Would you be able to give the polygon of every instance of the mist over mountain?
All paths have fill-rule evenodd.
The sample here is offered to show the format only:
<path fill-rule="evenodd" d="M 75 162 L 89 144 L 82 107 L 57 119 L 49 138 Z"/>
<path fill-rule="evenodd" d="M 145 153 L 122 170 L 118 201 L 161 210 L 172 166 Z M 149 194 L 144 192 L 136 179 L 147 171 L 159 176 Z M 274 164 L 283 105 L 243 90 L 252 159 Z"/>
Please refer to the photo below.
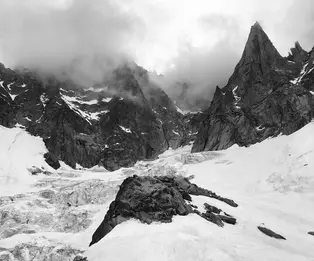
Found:
<path fill-rule="evenodd" d="M 282 55 L 286 56 L 291 45 L 297 38 L 306 50 L 310 49 L 314 39 L 312 12 L 314 8 L 312 0 L 304 0 L 301 5 L 296 0 L 282 1 L 254 1 L 242 0 L 241 6 L 229 0 L 224 0 L 219 2 L 198 0 L 195 4 L 175 0 L 171 3 L 160 1 L 156 3 L 139 0 L 127 1 L 93 0 L 89 1 L 77 0 L 61 0 L 52 2 L 37 0 L 26 2 L 15 0 L 0 0 L 1 5 L 0 16 L 0 61 L 10 68 L 23 67 L 49 74 L 53 74 L 64 79 L 70 78 L 84 87 L 112 76 L 112 71 L 126 62 L 133 61 L 150 71 L 155 71 L 165 76 L 162 81 L 157 81 L 168 94 L 175 99 L 182 96 L 182 88 L 178 87 L 178 83 L 186 83 L 189 87 L 187 93 L 187 109 L 196 106 L 203 97 L 212 97 L 216 86 L 223 87 L 241 55 L 249 25 L 258 20 L 267 31 Z M 178 11 L 169 13 L 169 6 Z M 269 5 L 273 6 L 271 10 L 266 9 Z M 230 10 L 224 7 L 229 6 Z"/>
<path fill-rule="evenodd" d="M 61 5 L 33 0 L 31 4 L 19 1 L 1 1 L 0 20 L 0 40 L 1 60 L 9 67 L 22 67 L 71 79 L 82 85 L 87 85 L 101 80 L 120 65 L 129 60 L 133 59 L 129 44 L 140 33 L 141 22 L 136 16 L 124 12 L 115 4 L 110 1 L 95 0 L 87 1 L 82 0 L 66 1 Z"/>

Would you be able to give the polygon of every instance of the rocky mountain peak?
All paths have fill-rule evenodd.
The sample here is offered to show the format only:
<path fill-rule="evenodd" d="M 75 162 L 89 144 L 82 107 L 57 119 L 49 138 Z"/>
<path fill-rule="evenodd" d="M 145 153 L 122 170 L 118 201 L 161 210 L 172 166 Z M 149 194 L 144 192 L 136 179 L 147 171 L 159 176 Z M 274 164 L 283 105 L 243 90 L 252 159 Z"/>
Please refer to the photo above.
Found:
<path fill-rule="evenodd" d="M 276 86 L 281 74 L 287 65 L 287 60 L 282 57 L 272 43 L 258 22 L 256 22 L 251 28 L 242 56 L 239 62 L 236 66 L 233 74 L 230 78 L 227 85 L 222 89 L 227 94 L 231 92 L 236 94 L 238 100 L 241 101 L 242 106 L 249 107 L 266 97 L 273 87 Z"/>
<path fill-rule="evenodd" d="M 305 61 L 308 57 L 308 53 L 303 49 L 298 41 L 296 41 L 294 47 L 290 49 L 290 52 L 288 58 L 289 60 L 297 63 L 301 63 Z"/>
<path fill-rule="evenodd" d="M 297 40 L 295 43 L 295 49 L 300 52 L 303 51 L 304 51 L 299 42 Z"/>
<path fill-rule="evenodd" d="M 261 62 L 263 66 L 264 65 L 268 64 L 269 66 L 271 62 L 274 62 L 274 60 L 282 58 L 281 56 L 274 46 L 261 26 L 257 21 L 251 28 L 248 39 L 246 43 L 244 51 L 241 60 L 244 60 L 244 62 L 248 62 L 252 61 Z"/>
<path fill-rule="evenodd" d="M 257 20 L 254 24 L 254 26 L 253 24 L 251 28 L 254 28 L 258 30 L 263 30 L 259 22 Z"/>
<path fill-rule="evenodd" d="M 196 152 L 204 150 L 219 150 L 227 148 L 235 144 L 246 146 L 263 140 L 269 137 L 278 135 L 280 133 L 291 134 L 309 122 L 313 116 L 313 82 L 314 64 L 310 54 L 303 50 L 297 41 L 289 57 L 282 57 L 278 52 L 259 23 L 255 23 L 251 28 L 242 56 L 226 86 L 222 89 L 216 88 L 214 97 L 209 108 L 205 111 L 205 115 L 191 152 Z"/>

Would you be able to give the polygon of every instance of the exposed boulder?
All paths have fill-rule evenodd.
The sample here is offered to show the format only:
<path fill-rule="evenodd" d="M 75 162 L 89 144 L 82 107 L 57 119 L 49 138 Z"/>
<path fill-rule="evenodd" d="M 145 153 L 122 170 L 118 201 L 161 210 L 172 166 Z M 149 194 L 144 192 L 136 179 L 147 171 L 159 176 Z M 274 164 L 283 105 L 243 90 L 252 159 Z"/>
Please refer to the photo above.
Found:
<path fill-rule="evenodd" d="M 272 237 L 278 239 L 286 240 L 286 238 L 285 238 L 279 234 L 278 234 L 271 230 L 265 227 L 258 226 L 258 228 L 261 232 L 270 237 Z"/>
<path fill-rule="evenodd" d="M 205 212 L 207 213 L 202 213 L 201 216 L 207 220 L 219 226 L 219 227 L 223 227 L 224 225 L 224 224 L 218 215 L 213 214 L 215 213 L 209 212 Z"/>
<path fill-rule="evenodd" d="M 308 234 L 314 236 L 314 232 L 308 232 Z"/>
<path fill-rule="evenodd" d="M 55 156 L 49 152 L 45 154 L 44 155 L 45 160 L 52 168 L 57 169 L 61 167 L 59 166 L 61 166 L 59 162 Z"/>
<path fill-rule="evenodd" d="M 223 222 L 234 225 L 237 223 L 236 220 L 236 218 L 232 217 L 229 215 L 218 215 L 218 216 Z"/>
<path fill-rule="evenodd" d="M 155 176 L 156 177 L 146 176 L 140 177 L 135 175 L 124 180 L 117 195 L 115 200 L 111 203 L 108 211 L 104 219 L 93 235 L 90 245 L 95 244 L 105 236 L 117 225 L 131 218 L 135 218 L 145 223 L 149 224 L 153 222 L 171 222 L 173 215 L 187 215 L 191 213 L 196 213 L 208 220 L 222 227 L 223 223 L 218 215 L 216 215 L 211 212 L 202 213 L 193 210 L 192 206 L 186 202 L 191 200 L 190 194 L 197 195 L 202 195 L 215 198 L 228 203 L 233 202 L 233 206 L 238 206 L 232 201 L 218 196 L 214 193 L 204 189 L 200 188 L 194 184 L 191 184 L 188 179 L 181 177 Z"/>
<path fill-rule="evenodd" d="M 212 212 L 216 214 L 220 214 L 222 210 L 214 206 L 207 204 L 209 203 L 204 203 L 204 205 L 205 209 L 209 212 Z"/>
<path fill-rule="evenodd" d="M 219 226 L 223 226 L 224 224 L 223 222 L 234 225 L 236 224 L 236 218 L 235 218 L 228 214 L 224 212 L 220 209 L 214 206 L 207 204 L 209 203 L 204 203 L 204 207 L 206 211 L 206 212 L 201 215 L 206 217 L 210 219 L 211 220 Z"/>

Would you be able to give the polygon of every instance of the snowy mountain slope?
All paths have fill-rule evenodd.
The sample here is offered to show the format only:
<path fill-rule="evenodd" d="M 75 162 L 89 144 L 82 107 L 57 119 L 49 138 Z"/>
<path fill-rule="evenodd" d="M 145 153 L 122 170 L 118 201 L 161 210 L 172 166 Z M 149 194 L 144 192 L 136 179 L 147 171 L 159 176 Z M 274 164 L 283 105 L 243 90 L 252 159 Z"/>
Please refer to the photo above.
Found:
<path fill-rule="evenodd" d="M 313 216 L 314 176 L 314 166 L 311 161 L 314 157 L 314 123 L 312 122 L 294 134 L 270 139 L 247 148 L 233 147 L 215 154 L 212 158 L 199 163 L 200 156 L 196 154 L 196 163 L 193 165 L 193 156 L 190 156 L 190 164 L 185 165 L 186 172 L 195 176 L 194 183 L 213 190 L 235 200 L 240 205 L 236 209 L 214 200 L 208 203 L 218 207 L 222 207 L 228 212 L 236 217 L 238 221 L 237 225 L 220 228 L 193 214 L 186 217 L 177 217 L 171 224 L 155 224 L 151 225 L 141 224 L 137 221 L 128 221 L 118 226 L 98 243 L 94 245 L 87 251 L 86 255 L 90 261 L 113 260 L 260 260 L 314 260 L 314 255 L 311 249 L 314 238 L 306 233 L 314 228 Z M 258 225 L 263 225 L 285 236 L 288 240 L 282 241 L 267 237 L 256 229 Z M 209 200 L 201 197 L 193 197 L 193 201 L 198 205 Z M 183 156 L 181 160 L 187 157 Z"/>
<path fill-rule="evenodd" d="M 9 193 L 22 193 L 29 183 L 35 182 L 35 178 L 30 176 L 30 172 L 28 170 L 34 166 L 48 170 L 52 170 L 50 166 L 45 161 L 43 156 L 47 151 L 47 150 L 41 138 L 32 136 L 24 130 L 19 128 L 13 128 L 11 129 L 0 126 L 0 191 L 0 195 L 6 195 Z"/>
<path fill-rule="evenodd" d="M 0 259 L 6 257 L 8 261 L 19 260 L 27 261 L 31 260 L 40 261 L 47 257 L 58 260 L 70 261 L 80 253 L 88 257 L 88 261 L 117 260 L 200 260 L 314 260 L 314 255 L 311 249 L 314 238 L 306 233 L 314 230 L 313 214 L 314 182 L 314 166 L 312 160 L 314 156 L 314 121 L 291 135 L 272 138 L 246 148 L 235 146 L 223 151 L 211 152 L 189 153 L 189 146 L 175 150 L 168 150 L 156 160 L 139 162 L 132 168 L 125 168 L 112 172 L 107 172 L 100 168 L 74 170 L 63 164 L 61 168 L 47 176 L 40 174 L 35 178 L 28 173 L 27 169 L 33 165 L 39 167 L 44 166 L 43 155 L 46 151 L 41 140 L 31 136 L 23 130 L 1 128 L 2 144 L 8 144 L 1 147 L 1 156 L 5 154 L 11 146 L 13 150 L 9 159 L 15 158 L 26 159 L 19 164 L 13 165 L 19 172 L 12 172 L 7 158 L 1 161 L 1 166 L 7 173 L 13 173 L 23 186 L 9 194 L 9 190 L 5 191 L 8 183 L 0 182 Z M 135 220 L 129 220 L 117 226 L 99 242 L 88 248 L 93 233 L 102 220 L 121 184 L 124 178 L 135 175 L 181 175 L 187 177 L 194 175 L 193 182 L 232 199 L 238 203 L 240 207 L 234 208 L 220 201 L 199 196 L 193 196 L 193 204 L 198 206 L 201 211 L 204 201 L 222 209 L 237 218 L 237 224 L 233 226 L 227 224 L 223 229 L 194 214 L 174 218 L 172 223 L 166 224 L 154 223 L 150 225 L 142 224 Z M 257 228 L 260 224 L 284 236 L 287 240 L 281 241 L 265 236 Z M 24 150 L 17 150 L 23 145 Z M 19 258 L 14 257 L 19 252 Z"/>

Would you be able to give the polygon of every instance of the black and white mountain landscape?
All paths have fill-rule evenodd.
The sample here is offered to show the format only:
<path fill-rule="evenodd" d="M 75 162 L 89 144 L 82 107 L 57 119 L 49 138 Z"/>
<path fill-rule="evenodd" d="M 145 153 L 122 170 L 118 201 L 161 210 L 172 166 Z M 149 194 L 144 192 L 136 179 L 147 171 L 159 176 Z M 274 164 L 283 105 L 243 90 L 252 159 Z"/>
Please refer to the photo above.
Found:
<path fill-rule="evenodd" d="M 110 73 L 105 67 L 102 76 L 90 82 L 68 73 L 76 66 L 66 68 L 61 74 L 52 67 L 41 67 L 23 64 L 9 66 L 0 62 L 0 261 L 37 261 L 170 260 L 174 261 L 239 260 L 314 260 L 312 248 L 314 240 L 313 202 L 314 192 L 314 49 L 306 50 L 296 41 L 287 56 L 281 55 L 259 22 L 255 22 L 250 29 L 241 55 L 231 75 L 223 75 L 226 84 L 217 87 L 210 82 L 202 87 L 181 79 L 170 82 L 166 75 L 158 75 L 129 57 L 110 63 Z M 114 16 L 105 12 L 116 23 L 122 17 Z M 3 1 L 3 6 L 7 8 L 8 2 Z"/>

